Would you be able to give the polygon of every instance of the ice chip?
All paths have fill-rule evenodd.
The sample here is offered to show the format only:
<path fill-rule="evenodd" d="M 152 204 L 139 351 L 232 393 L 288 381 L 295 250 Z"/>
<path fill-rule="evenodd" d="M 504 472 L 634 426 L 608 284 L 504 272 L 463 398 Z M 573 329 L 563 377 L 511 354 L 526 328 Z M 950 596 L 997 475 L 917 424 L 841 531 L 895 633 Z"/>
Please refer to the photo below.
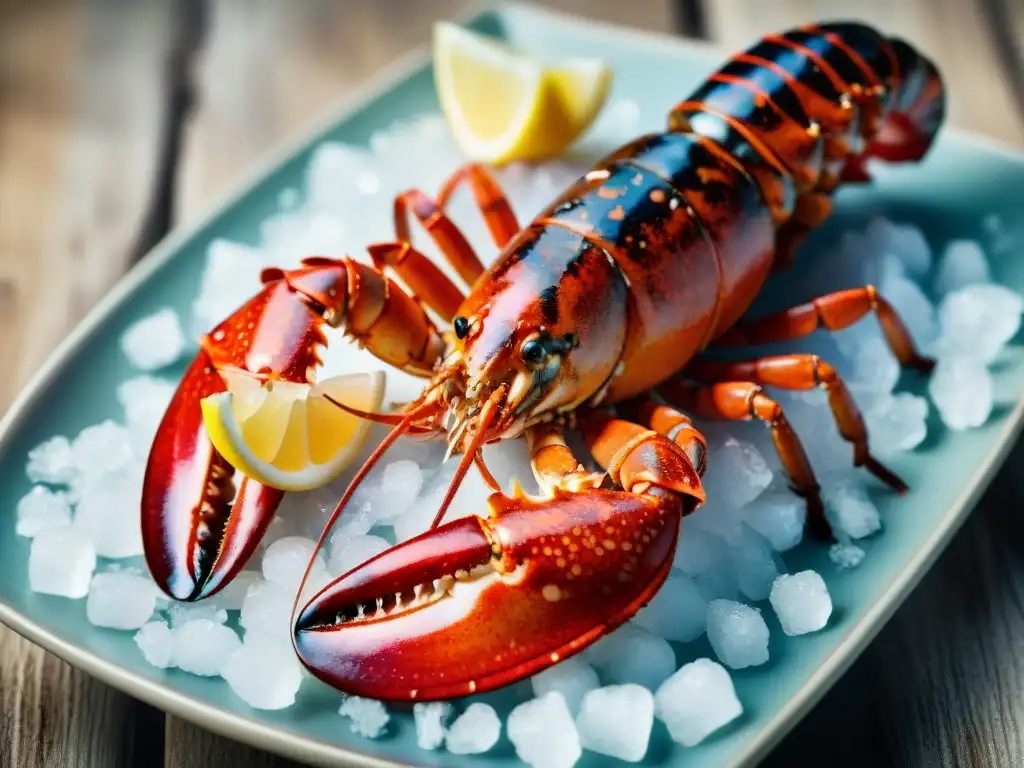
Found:
<path fill-rule="evenodd" d="M 130 473 L 110 476 L 101 481 L 86 486 L 81 490 L 74 517 L 73 526 L 89 537 L 99 556 L 114 559 L 128 558 L 143 554 L 141 528 L 138 522 L 139 508 L 141 497 L 141 483 L 138 477 Z"/>
<path fill-rule="evenodd" d="M 266 636 L 247 637 L 243 644 L 227 657 L 221 670 L 221 674 L 236 695 L 254 709 L 265 710 L 277 710 L 287 708 L 293 704 L 303 678 L 303 669 L 290 643 L 285 643 Z"/>
<path fill-rule="evenodd" d="M 480 754 L 491 750 L 500 738 L 501 722 L 494 708 L 486 703 L 476 702 L 469 705 L 463 713 L 452 723 L 445 740 L 446 749 L 453 754 Z"/>
<path fill-rule="evenodd" d="M 980 426 L 988 420 L 994 405 L 994 387 L 993 378 L 983 362 L 971 357 L 956 356 L 940 358 L 928 383 L 929 394 L 944 424 L 951 430 L 960 431 Z"/>
<path fill-rule="evenodd" d="M 288 591 L 278 583 L 259 579 L 249 587 L 242 605 L 239 623 L 245 630 L 247 639 L 252 635 L 264 635 L 290 642 L 291 634 L 290 621 L 294 592 Z"/>
<path fill-rule="evenodd" d="M 884 456 L 915 449 L 927 436 L 927 425 L 928 403 L 925 398 L 905 392 L 889 394 L 874 401 L 863 415 L 873 454 Z"/>
<path fill-rule="evenodd" d="M 172 633 L 167 624 L 161 621 L 150 621 L 142 626 L 134 636 L 134 640 L 149 665 L 159 668 L 168 668 L 172 663 L 173 639 Z"/>
<path fill-rule="evenodd" d="M 774 550 L 778 552 L 788 551 L 800 543 L 803 537 L 806 514 L 806 501 L 786 488 L 775 491 L 770 491 L 761 495 L 752 503 L 742 510 L 743 518 L 749 526 L 766 538 Z"/>
<path fill-rule="evenodd" d="M 327 569 L 332 576 L 339 577 L 391 547 L 390 543 L 384 538 L 373 535 L 357 535 L 349 538 L 339 538 L 334 540 L 332 547 Z"/>
<path fill-rule="evenodd" d="M 770 484 L 773 474 L 759 450 L 750 442 L 729 437 L 709 462 L 705 484 L 708 488 L 713 486 L 724 504 L 737 509 L 752 501 Z"/>
<path fill-rule="evenodd" d="M 86 608 L 88 621 L 95 626 L 124 630 L 138 629 L 144 626 L 154 614 L 157 588 L 149 578 L 125 572 L 108 572 L 95 575 L 90 585 Z"/>
<path fill-rule="evenodd" d="M 877 508 L 868 495 L 864 487 L 859 481 L 847 478 L 840 478 L 824 489 L 822 495 L 827 518 L 833 527 L 854 539 L 859 539 L 872 535 L 881 529 L 881 519 Z"/>
<path fill-rule="evenodd" d="M 83 598 L 88 594 L 91 579 L 96 566 L 96 553 L 91 541 L 76 528 L 72 526 L 41 531 L 32 540 L 29 558 L 29 583 L 32 591 L 75 599 Z"/>
<path fill-rule="evenodd" d="M 826 585 L 820 575 L 811 569 L 794 574 L 779 576 L 772 588 L 770 602 L 786 635 L 794 636 L 817 631 L 825 627 L 832 612 L 832 601 Z"/>
<path fill-rule="evenodd" d="M 69 484 L 74 478 L 77 470 L 74 460 L 70 441 L 64 436 L 55 436 L 38 445 L 29 451 L 26 472 L 29 480 L 35 483 L 43 483 L 63 485 Z"/>
<path fill-rule="evenodd" d="M 583 700 L 576 722 L 582 748 L 629 762 L 639 762 L 646 754 L 653 724 L 654 710 L 654 697 L 648 689 L 632 683 L 599 688 L 587 693 Z"/>
<path fill-rule="evenodd" d="M 854 544 L 847 542 L 839 542 L 830 546 L 829 553 L 830 560 L 841 570 L 853 569 L 859 566 L 864 560 L 866 553 L 862 548 Z"/>
<path fill-rule="evenodd" d="M 610 658 L 603 666 L 603 670 L 612 681 L 619 683 L 635 683 L 653 690 L 676 669 L 675 655 L 668 641 L 633 624 L 627 624 L 606 639 L 610 647 Z"/>
<path fill-rule="evenodd" d="M 384 468 L 381 478 L 381 487 L 383 491 L 383 496 L 377 516 L 377 520 L 382 522 L 390 520 L 405 513 L 415 501 L 421 489 L 423 481 L 422 472 L 418 464 L 412 460 L 403 459 L 389 464 Z"/>
<path fill-rule="evenodd" d="M 181 626 L 191 621 L 207 620 L 220 624 L 225 624 L 228 619 L 227 611 L 213 602 L 214 598 L 198 603 L 171 603 L 167 610 L 170 626 L 173 628 Z"/>
<path fill-rule="evenodd" d="M 655 695 L 655 712 L 658 718 L 664 722 L 673 740 L 685 747 L 694 747 L 708 736 L 739 717 L 744 712 L 728 671 L 718 663 L 703 657 L 683 666 L 660 686 Z"/>
<path fill-rule="evenodd" d="M 390 719 L 390 715 L 383 703 L 376 700 L 355 696 L 347 696 L 339 709 L 339 713 L 350 721 L 350 727 L 353 733 L 369 738 L 377 738 L 385 733 L 387 724 Z"/>
<path fill-rule="evenodd" d="M 417 745 L 424 750 L 436 750 L 444 743 L 447 731 L 446 722 L 449 718 L 453 709 L 450 702 L 442 701 L 415 703 L 413 707 L 414 722 L 417 736 Z"/>
<path fill-rule="evenodd" d="M 909 276 L 917 281 L 921 279 L 930 271 L 932 259 L 932 250 L 922 231 L 913 224 L 895 222 L 879 217 L 870 221 L 865 231 L 870 246 L 876 254 L 890 253 L 895 254 L 903 263 Z"/>
<path fill-rule="evenodd" d="M 134 323 L 122 334 L 120 341 L 121 349 L 133 366 L 139 370 L 150 371 L 165 367 L 179 359 L 182 355 L 186 346 L 186 339 L 177 313 L 169 307 L 164 307 Z"/>
<path fill-rule="evenodd" d="M 973 357 L 986 364 L 994 361 L 1005 345 L 1018 331 L 1024 306 L 1024 299 L 1018 294 L 1003 286 L 991 284 L 974 284 L 952 291 L 943 298 L 939 308 L 939 317 L 942 336 L 939 342 L 940 356 L 952 356 Z"/>
<path fill-rule="evenodd" d="M 943 251 L 933 283 L 933 291 L 936 296 L 940 297 L 968 285 L 989 283 L 991 279 L 989 268 L 984 251 L 980 243 L 970 240 L 953 240 L 948 243 Z"/>
<path fill-rule="evenodd" d="M 116 395 L 125 413 L 125 421 L 133 437 L 138 434 L 140 442 L 135 445 L 144 445 L 141 441 L 143 437 L 151 440 L 159 425 L 175 392 L 176 386 L 167 380 L 145 375 L 126 380 L 117 386 Z"/>
<path fill-rule="evenodd" d="M 740 533 L 730 541 L 730 551 L 732 566 L 736 574 L 737 583 L 742 594 L 752 601 L 764 600 L 769 594 L 773 581 L 779 573 L 774 553 L 767 539 L 748 526 L 743 526 Z"/>
<path fill-rule="evenodd" d="M 101 475 L 118 472 L 128 466 L 135 458 L 131 447 L 130 434 L 126 428 L 112 420 L 108 419 L 100 423 L 84 428 L 74 440 L 71 445 L 72 454 L 77 473 L 88 478 L 94 478 Z"/>
<path fill-rule="evenodd" d="M 677 642 L 690 642 L 703 634 L 705 625 L 706 603 L 695 583 L 687 575 L 673 571 L 648 605 L 640 609 L 633 619 L 633 623 L 667 640 Z"/>
<path fill-rule="evenodd" d="M 66 494 L 62 492 L 53 492 L 44 486 L 37 485 L 19 500 L 16 509 L 17 522 L 15 531 L 17 535 L 32 538 L 42 531 L 70 526 L 71 522 L 71 511 Z"/>
<path fill-rule="evenodd" d="M 241 643 L 235 632 L 225 625 L 206 619 L 200 619 L 183 624 L 172 629 L 173 641 L 172 664 L 186 672 L 199 676 L 213 677 L 220 675 L 227 658 L 240 647 Z"/>
<path fill-rule="evenodd" d="M 900 376 L 900 365 L 884 338 L 873 335 L 863 339 L 853 360 L 853 372 L 847 382 L 852 389 L 866 392 L 874 395 L 892 392 Z"/>
<path fill-rule="evenodd" d="M 587 692 L 600 686 L 597 672 L 581 656 L 573 656 L 533 676 L 531 682 L 534 695 L 539 698 L 552 691 L 556 691 L 562 695 L 570 712 L 576 714 L 583 697 Z"/>
<path fill-rule="evenodd" d="M 759 609 L 736 602 L 724 600 L 716 600 L 708 603 L 707 616 L 707 637 L 720 662 L 733 669 L 741 669 L 762 664 L 769 660 L 769 630 Z"/>
<path fill-rule="evenodd" d="M 286 536 L 272 543 L 263 555 L 262 568 L 264 578 L 280 585 L 290 592 L 297 591 L 303 575 L 316 548 L 316 541 L 298 536 Z M 309 576 L 309 583 L 326 583 L 329 579 L 323 562 L 322 555 L 318 554 Z"/>
<path fill-rule="evenodd" d="M 543 696 L 521 703 L 510 712 L 506 725 L 507 736 L 514 746 L 518 758 L 532 768 L 570 768 L 582 757 L 582 749 L 574 720 L 561 694 L 552 690 Z"/>

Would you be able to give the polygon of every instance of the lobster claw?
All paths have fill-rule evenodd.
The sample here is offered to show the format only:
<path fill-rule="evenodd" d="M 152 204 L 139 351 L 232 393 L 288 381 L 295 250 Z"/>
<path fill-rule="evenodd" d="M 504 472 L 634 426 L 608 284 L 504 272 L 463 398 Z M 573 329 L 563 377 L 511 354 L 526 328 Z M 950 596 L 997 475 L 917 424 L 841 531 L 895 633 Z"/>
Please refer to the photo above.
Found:
<path fill-rule="evenodd" d="M 243 477 L 235 490 L 235 470 L 215 451 L 204 427 L 199 400 L 224 389 L 223 381 L 215 371 L 205 349 L 201 349 L 185 374 L 159 426 L 150 454 L 143 485 L 142 502 L 142 536 L 145 555 L 152 576 L 163 591 L 178 601 L 194 601 L 210 597 L 232 580 L 254 552 L 284 493 Z"/>
<path fill-rule="evenodd" d="M 551 498 L 490 496 L 490 518 L 468 517 L 448 523 L 380 554 L 326 586 L 301 610 L 295 626 L 294 645 L 300 659 L 319 678 L 343 692 L 385 700 L 435 700 L 488 691 L 537 672 L 581 650 L 628 619 L 658 591 L 671 566 L 683 503 L 680 495 L 658 489 L 647 495 L 591 489 L 572 494 L 557 490 Z"/>

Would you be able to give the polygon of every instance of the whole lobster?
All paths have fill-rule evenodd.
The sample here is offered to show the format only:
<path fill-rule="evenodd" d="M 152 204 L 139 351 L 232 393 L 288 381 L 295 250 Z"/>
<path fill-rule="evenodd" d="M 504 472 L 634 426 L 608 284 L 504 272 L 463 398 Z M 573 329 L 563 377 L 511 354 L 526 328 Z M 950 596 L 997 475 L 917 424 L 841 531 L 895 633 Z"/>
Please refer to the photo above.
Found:
<path fill-rule="evenodd" d="M 395 200 L 397 241 L 369 247 L 374 267 L 345 259 L 310 258 L 296 271 L 265 270 L 263 290 L 205 337 L 166 414 L 151 452 L 143 491 L 142 520 L 147 561 L 160 586 L 176 600 L 197 600 L 219 591 L 252 555 L 283 493 L 243 477 L 235 490 L 233 470 L 213 449 L 201 423 L 199 399 L 225 387 L 219 373 L 232 366 L 290 382 L 313 380 L 325 326 L 339 327 L 382 360 L 429 380 L 421 395 L 397 414 L 359 414 L 395 425 L 343 494 L 331 524 L 375 462 L 403 433 L 441 434 L 462 457 L 431 530 L 390 549 L 328 584 L 297 613 L 294 648 L 313 674 L 343 691 L 380 699 L 430 700 L 486 691 L 518 680 L 576 653 L 627 620 L 657 592 L 670 569 L 682 518 L 704 501 L 705 441 L 686 415 L 735 420 L 759 419 L 769 426 L 792 489 L 806 499 L 812 530 L 828 535 L 817 481 L 798 438 L 763 386 L 825 390 L 840 433 L 852 445 L 853 461 L 901 492 L 905 485 L 871 456 L 862 417 L 842 380 L 827 362 L 805 353 L 734 363 L 702 358 L 708 347 L 798 339 L 822 328 L 836 331 L 874 312 L 900 364 L 927 372 L 933 363 L 919 355 L 897 313 L 871 286 L 837 292 L 757 321 L 741 320 L 773 269 L 785 265 L 807 232 L 825 219 L 840 181 L 867 181 L 864 160 L 918 161 L 927 153 L 945 115 L 944 85 L 934 65 L 907 44 L 855 23 L 831 23 L 770 36 L 733 58 L 671 112 L 668 131 L 638 138 L 605 158 L 523 229 L 487 169 L 475 164 L 458 170 L 434 200 L 413 189 Z M 526 435 L 542 497 L 502 494 L 480 458 L 483 443 Z M 486 271 L 443 209 L 454 190 L 468 182 L 501 254 Z M 487 514 L 439 524 L 458 485 L 474 461 L 494 489 Z M 410 214 L 422 224 L 472 291 L 467 297 L 409 242 Z M 604 473 L 588 473 L 565 443 L 564 433 L 576 428 Z M 422 305 L 453 321 L 451 333 L 438 332 Z M 388 276 L 400 276 L 412 296 Z"/>

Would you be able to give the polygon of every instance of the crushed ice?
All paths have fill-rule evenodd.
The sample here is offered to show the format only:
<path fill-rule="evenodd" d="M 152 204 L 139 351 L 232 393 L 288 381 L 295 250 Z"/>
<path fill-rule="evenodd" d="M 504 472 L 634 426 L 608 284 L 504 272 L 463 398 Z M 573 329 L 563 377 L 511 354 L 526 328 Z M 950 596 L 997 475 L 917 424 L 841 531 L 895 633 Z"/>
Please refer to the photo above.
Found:
<path fill-rule="evenodd" d="M 29 451 L 25 470 L 32 487 L 16 506 L 16 534 L 26 539 L 30 588 L 37 593 L 83 601 L 87 620 L 104 630 L 133 632 L 138 651 L 151 666 L 221 679 L 254 709 L 282 709 L 294 705 L 308 676 L 290 648 L 289 621 L 295 589 L 347 476 L 318 491 L 287 495 L 255 558 L 226 590 L 199 606 L 172 604 L 157 590 L 136 558 L 142 551 L 136 518 L 147 451 L 176 386 L 171 367 L 192 352 L 189 340 L 219 322 L 259 288 L 259 272 L 264 266 L 294 267 L 308 253 L 366 259 L 364 246 L 392 232 L 390 199 L 401 188 L 434 189 L 461 160 L 438 116 L 397 123 L 371 136 L 369 149 L 327 142 L 313 152 L 303 188 L 281 190 L 278 210 L 263 223 L 255 245 L 214 239 L 189 316 L 160 307 L 125 330 L 120 346 L 134 372 L 113 393 L 121 412 L 74 434 L 54 436 Z M 823 392 L 778 394 L 822 481 L 826 512 L 841 539 L 827 551 L 833 571 L 789 573 L 784 558 L 805 539 L 806 505 L 790 491 L 770 439 L 745 425 L 700 424 L 709 438 L 708 504 L 688 518 L 670 574 L 653 599 L 628 622 L 579 654 L 535 675 L 521 691 L 533 693 L 505 715 L 504 732 L 524 764 L 554 768 L 573 766 L 585 750 L 635 763 L 645 757 L 655 717 L 678 744 L 693 747 L 744 712 L 731 675 L 769 661 L 769 614 L 789 636 L 823 630 L 833 612 L 827 582 L 863 562 L 883 525 L 865 473 L 852 467 L 852 449 L 838 435 Z M 834 335 L 829 353 L 864 413 L 874 455 L 889 457 L 914 450 L 927 439 L 930 408 L 951 431 L 985 425 L 995 403 L 992 367 L 1019 330 L 1024 300 L 994 281 L 986 251 L 1000 248 L 1001 221 L 988 217 L 984 242 L 961 240 L 933 245 L 914 224 L 875 219 L 859 232 L 845 232 L 837 245 L 841 263 L 856 265 L 856 280 L 872 284 L 902 314 L 917 344 L 940 361 L 923 396 L 897 390 L 902 372 L 872 317 Z M 442 447 L 399 445 L 362 485 L 312 569 L 310 588 L 319 586 L 425 529 L 450 479 L 454 462 L 441 465 Z M 502 715 L 486 702 L 416 703 L 413 712 L 417 742 L 422 749 L 475 755 L 491 750 L 502 736 Z M 497 172 L 522 223 L 541 209 L 584 169 L 558 161 L 539 168 L 512 165 Z M 389 402 L 413 398 L 421 384 L 335 336 L 324 353 L 323 376 L 359 370 L 385 370 Z M 385 739 L 391 712 L 380 702 L 347 695 L 337 710 L 355 734 Z M 488 464 L 506 491 L 514 478 L 533 489 L 527 451 L 520 440 L 486 447 Z M 495 250 L 468 193 L 451 200 L 450 212 L 486 260 Z M 447 519 L 479 512 L 488 489 L 474 469 L 453 504 Z M 602 115 L 630 138 L 639 119 L 635 104 L 620 101 Z M 694 658 L 691 644 L 705 636 L 716 658 Z M 439 254 L 429 239 L 417 236 L 417 245 L 436 261 Z"/>

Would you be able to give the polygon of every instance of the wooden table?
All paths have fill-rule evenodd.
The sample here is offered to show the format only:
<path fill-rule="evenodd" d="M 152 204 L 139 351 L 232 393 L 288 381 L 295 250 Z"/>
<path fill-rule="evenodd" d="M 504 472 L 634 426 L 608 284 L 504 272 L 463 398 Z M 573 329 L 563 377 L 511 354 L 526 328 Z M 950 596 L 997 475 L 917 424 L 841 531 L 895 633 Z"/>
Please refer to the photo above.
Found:
<path fill-rule="evenodd" d="M 171 227 L 194 220 L 266 151 L 300 130 L 371 73 L 429 37 L 430 22 L 465 9 L 467 2 L 231 0 L 40 0 L 20 3 L 0 0 L 0 370 L 0 403 L 7 404 L 56 344 L 132 263 Z M 1013 472 L 1004 470 L 954 544 L 855 666 L 767 761 L 770 766 L 813 765 L 851 766 L 1024 765 L 1024 518 Z M 163 762 L 169 766 L 284 765 L 288 762 L 240 745 L 152 709 L 79 672 L 0 627 L 0 766 L 123 766 Z M 989 36 L 994 28 L 1009 42 L 1024 43 L 1024 9 L 986 23 L 979 12 L 983 0 L 861 0 L 855 13 L 915 42 L 938 60 L 951 90 L 950 122 L 1017 144 L 1024 143 L 1024 126 L 1014 105 L 1012 76 L 1005 74 Z M 686 29 L 738 49 L 766 31 L 824 17 L 852 15 L 841 0 L 750 0 L 678 1 L 559 0 L 553 6 L 655 30 Z M 1024 458 L 1020 447 L 1009 466 Z"/>

